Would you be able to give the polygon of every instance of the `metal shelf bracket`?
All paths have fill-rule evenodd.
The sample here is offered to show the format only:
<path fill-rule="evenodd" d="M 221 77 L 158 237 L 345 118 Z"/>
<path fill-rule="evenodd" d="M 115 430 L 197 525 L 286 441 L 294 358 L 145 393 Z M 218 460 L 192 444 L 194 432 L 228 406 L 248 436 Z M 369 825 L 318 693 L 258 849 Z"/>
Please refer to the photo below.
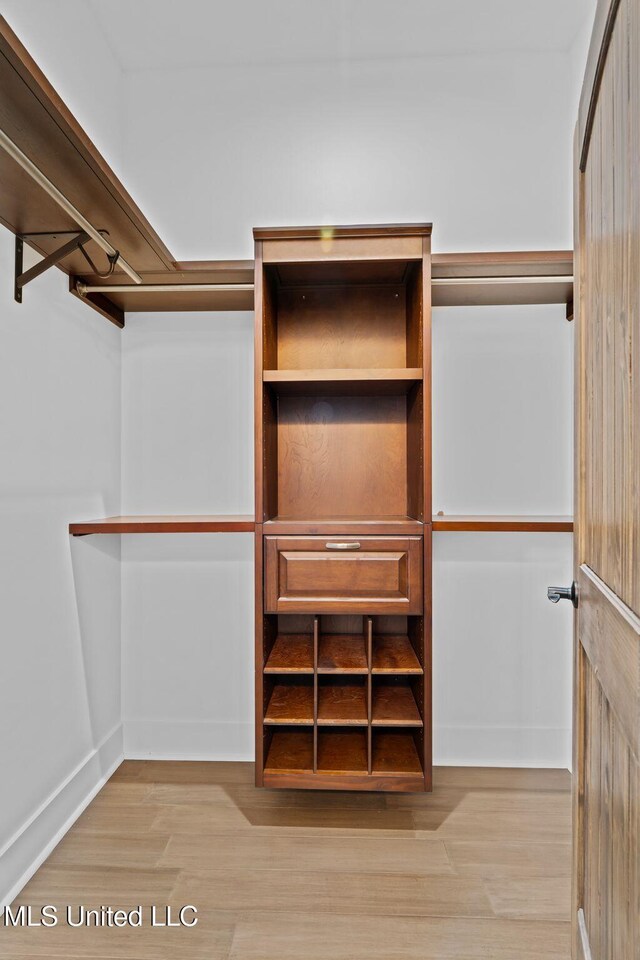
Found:
<path fill-rule="evenodd" d="M 15 236 L 15 263 L 14 296 L 16 302 L 22 303 L 22 290 L 30 282 L 66 257 L 77 249 L 82 247 L 91 237 L 85 231 L 78 230 L 74 231 L 64 231 L 21 234 Z M 36 236 L 54 238 L 65 235 L 73 237 L 58 249 L 44 258 L 34 266 L 24 272 L 23 265 L 24 241 Z"/>

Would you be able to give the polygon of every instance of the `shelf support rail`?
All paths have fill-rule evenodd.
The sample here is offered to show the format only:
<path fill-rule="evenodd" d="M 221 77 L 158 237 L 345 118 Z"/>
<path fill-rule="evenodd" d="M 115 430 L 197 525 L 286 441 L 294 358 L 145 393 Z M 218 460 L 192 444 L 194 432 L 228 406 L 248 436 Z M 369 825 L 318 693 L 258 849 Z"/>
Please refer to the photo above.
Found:
<path fill-rule="evenodd" d="M 106 253 L 111 262 L 116 257 L 119 265 L 135 284 L 142 284 L 142 278 L 119 253 L 99 230 L 94 227 L 67 198 L 11 139 L 4 131 L 0 129 L 0 146 L 57 204 L 78 226 L 78 234 L 86 234 L 86 238 L 82 243 L 92 240 Z M 76 243 L 62 255 L 60 250 L 50 256 L 58 258 L 45 265 L 37 264 L 42 269 L 28 278 L 32 279 L 57 262 L 81 244 Z M 16 290 L 18 285 L 16 275 Z M 51 260 L 48 256 L 45 260 Z"/>

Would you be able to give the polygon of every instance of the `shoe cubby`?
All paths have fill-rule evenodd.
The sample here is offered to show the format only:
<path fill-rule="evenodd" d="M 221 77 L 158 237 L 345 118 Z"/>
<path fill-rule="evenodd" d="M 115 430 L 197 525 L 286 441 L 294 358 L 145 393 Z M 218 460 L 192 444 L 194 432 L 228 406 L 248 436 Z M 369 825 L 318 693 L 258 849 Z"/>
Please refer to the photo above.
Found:
<path fill-rule="evenodd" d="M 321 776 L 347 775 L 368 776 L 368 736 L 366 730 L 353 729 L 346 727 L 337 727 L 330 729 L 322 729 L 317 731 L 317 764 L 316 773 Z"/>
<path fill-rule="evenodd" d="M 322 778 L 364 777 L 370 789 L 380 789 L 381 778 L 392 777 L 409 789 L 424 777 L 425 716 L 423 687 L 424 671 L 418 643 L 423 631 L 422 617 L 347 615 L 282 615 L 265 617 L 265 649 L 263 679 L 265 776 L 269 785 L 299 776 L 320 786 L 330 784 Z"/>

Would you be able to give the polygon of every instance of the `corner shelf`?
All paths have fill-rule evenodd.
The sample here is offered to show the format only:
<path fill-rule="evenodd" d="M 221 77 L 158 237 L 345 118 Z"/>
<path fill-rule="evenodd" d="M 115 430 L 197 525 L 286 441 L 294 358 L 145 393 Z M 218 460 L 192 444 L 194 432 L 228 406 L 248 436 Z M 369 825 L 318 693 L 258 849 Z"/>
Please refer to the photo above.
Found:
<path fill-rule="evenodd" d="M 255 532 L 255 518 L 250 515 L 188 515 L 150 516 L 117 516 L 87 521 L 69 523 L 69 534 L 73 536 L 82 536 L 94 534 L 132 534 L 155 533 L 206 533 Z"/>
<path fill-rule="evenodd" d="M 493 515 L 443 515 L 439 514 L 432 517 L 432 528 L 434 532 L 440 531 L 463 532 L 467 531 L 486 532 L 548 532 L 569 533 L 573 532 L 573 516 L 539 516 L 535 515 L 527 516 Z"/>

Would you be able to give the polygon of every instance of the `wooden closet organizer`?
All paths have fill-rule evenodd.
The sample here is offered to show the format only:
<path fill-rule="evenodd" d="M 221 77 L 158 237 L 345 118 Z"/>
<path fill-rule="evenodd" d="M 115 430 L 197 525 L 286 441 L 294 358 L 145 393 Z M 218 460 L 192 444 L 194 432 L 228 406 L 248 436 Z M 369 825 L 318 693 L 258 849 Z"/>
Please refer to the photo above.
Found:
<path fill-rule="evenodd" d="M 258 786 L 332 789 L 425 791 L 431 789 L 431 736 L 430 247 L 430 224 L 378 227 L 255 229 L 256 393 L 256 779 Z"/>

